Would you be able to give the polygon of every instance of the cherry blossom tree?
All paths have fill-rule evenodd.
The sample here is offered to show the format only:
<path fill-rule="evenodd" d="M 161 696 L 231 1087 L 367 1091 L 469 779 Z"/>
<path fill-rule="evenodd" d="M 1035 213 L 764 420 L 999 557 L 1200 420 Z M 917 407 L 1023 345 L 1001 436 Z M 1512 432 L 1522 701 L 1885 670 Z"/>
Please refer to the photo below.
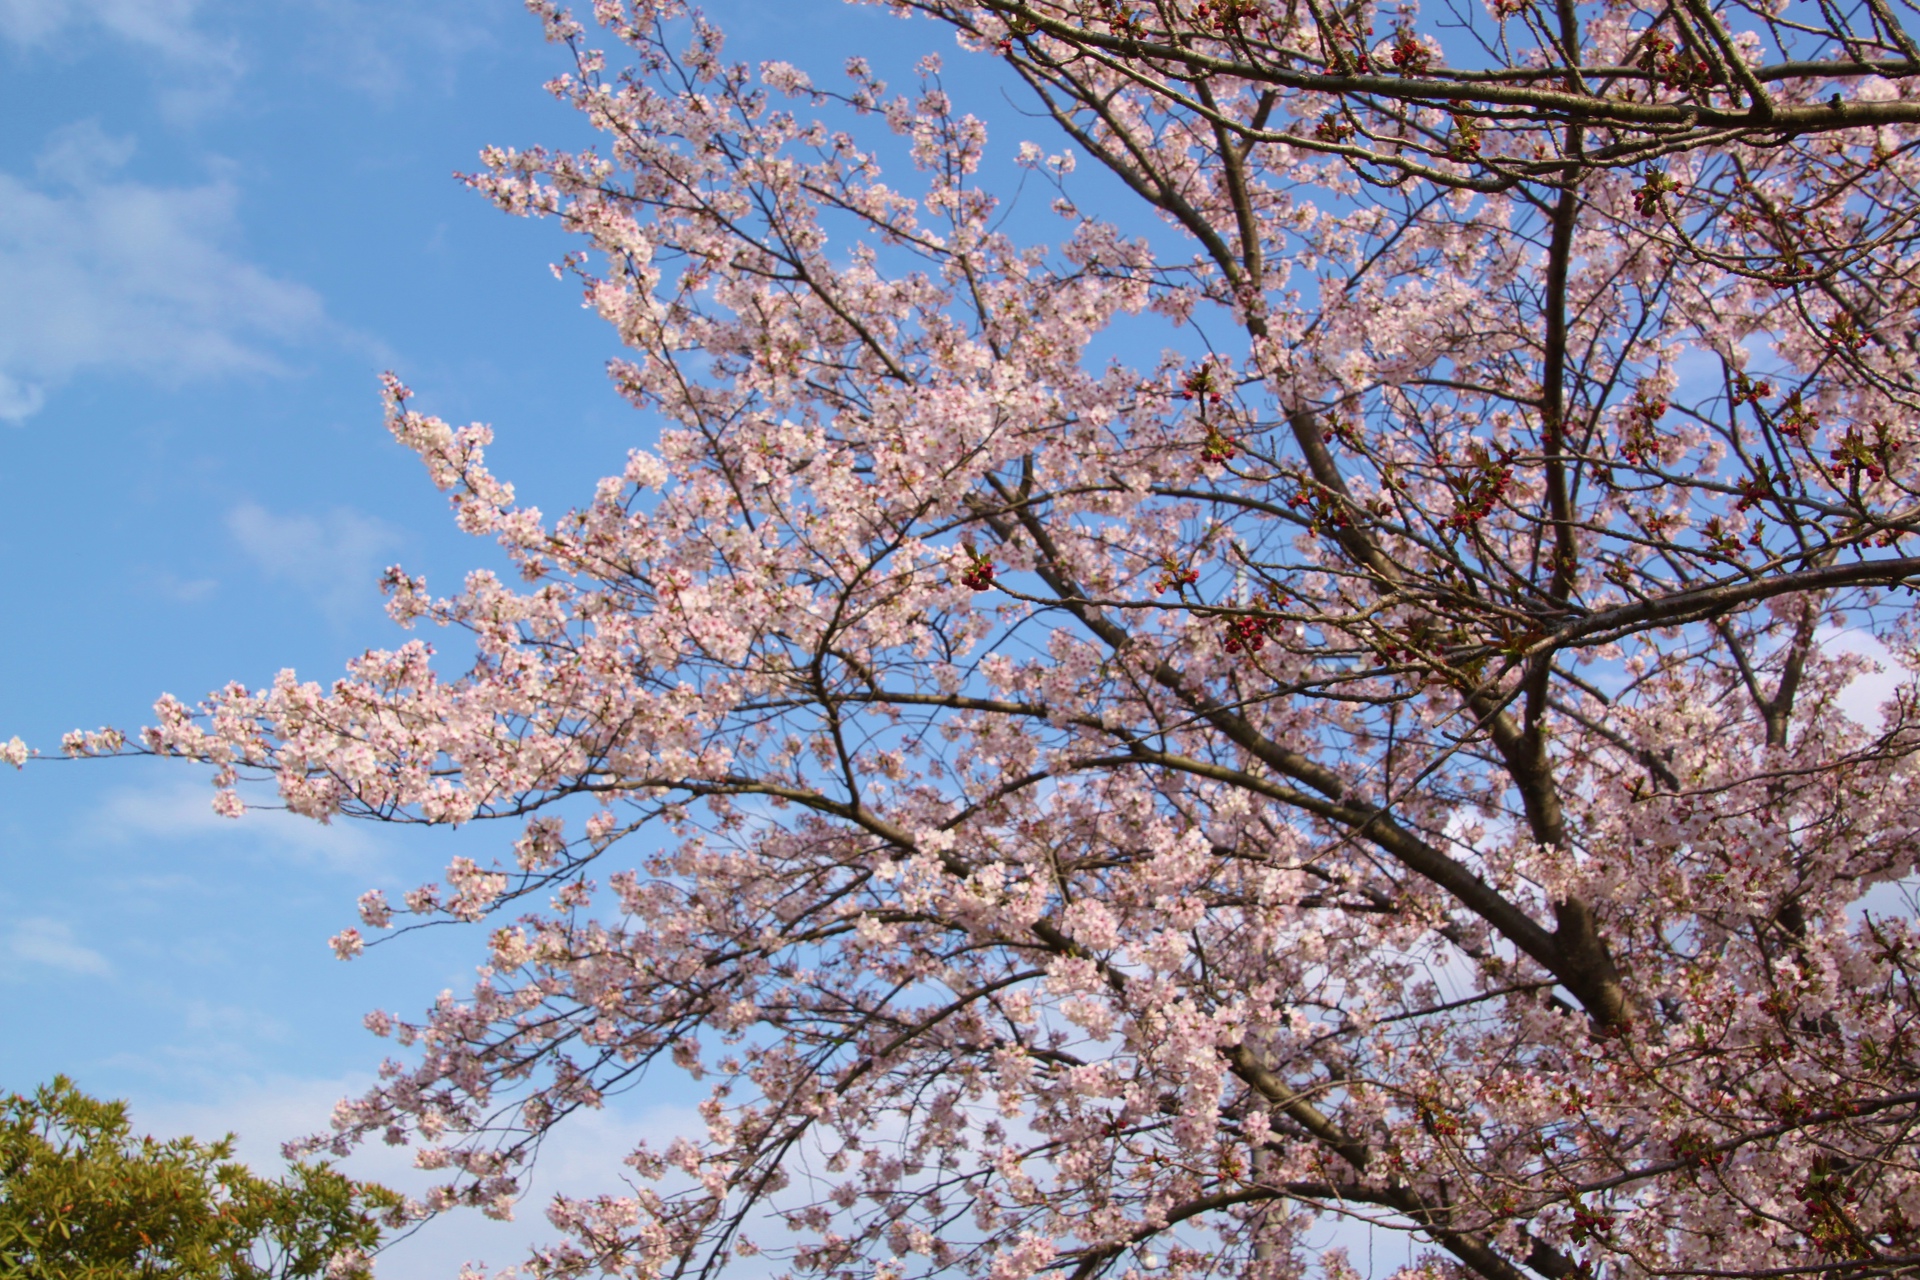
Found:
<path fill-rule="evenodd" d="M 611 377 L 659 434 L 575 512 L 549 519 L 485 467 L 486 428 L 448 426 L 389 383 L 390 427 L 450 496 L 460 526 L 505 548 L 521 580 L 478 571 L 450 595 L 397 568 L 385 580 L 399 622 L 464 630 L 477 656 L 446 674 L 424 641 L 363 656 L 342 679 L 163 701 L 145 736 L 76 735 L 73 751 L 141 750 L 211 762 L 227 812 L 240 776 L 271 774 L 287 807 L 317 819 L 514 826 L 498 863 L 458 860 L 399 904 L 362 899 L 368 930 L 453 920 L 491 929 L 478 986 L 416 1018 L 370 1017 L 405 1048 L 328 1139 L 410 1141 L 447 1179 L 433 1203 L 509 1211 L 543 1134 L 658 1071 L 708 1080 L 703 1131 L 629 1157 L 630 1195 L 555 1200 L 539 1274 L 982 1275 L 1352 1276 L 1327 1225 L 1357 1220 L 1416 1238 L 1413 1276 L 1909 1275 L 1920 1256 L 1920 939 L 1914 913 L 1916 693 L 1850 716 L 1842 696 L 1863 665 L 1822 646 L 1838 627 L 1871 631 L 1911 671 L 1916 483 L 1920 54 L 1888 3 L 1498 0 L 1417 11 L 1348 0 L 895 0 L 956 32 L 969 77 L 993 69 L 1030 87 L 1041 141 L 1000 140 L 951 101 L 936 58 L 899 94 L 856 57 L 841 75 L 728 62 L 720 32 L 673 0 L 600 0 L 592 27 L 535 3 L 574 65 L 553 85 L 604 137 L 601 151 L 491 150 L 473 184 L 510 213 L 558 218 L 583 245 L 567 263 L 627 349 Z M 1019 145 L 1022 200 L 988 187 Z"/>

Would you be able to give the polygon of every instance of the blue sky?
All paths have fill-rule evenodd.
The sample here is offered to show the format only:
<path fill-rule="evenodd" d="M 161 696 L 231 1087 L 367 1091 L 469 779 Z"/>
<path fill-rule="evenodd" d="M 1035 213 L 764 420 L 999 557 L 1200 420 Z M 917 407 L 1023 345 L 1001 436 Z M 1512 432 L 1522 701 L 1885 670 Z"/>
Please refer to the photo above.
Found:
<path fill-rule="evenodd" d="M 50 752 L 71 727 L 138 726 L 161 691 L 192 699 L 233 678 L 258 686 L 286 665 L 324 680 L 361 649 L 396 642 L 373 583 L 395 560 L 448 584 L 486 552 L 452 529 L 441 497 L 381 427 L 376 374 L 398 370 L 432 413 L 495 424 L 497 470 L 548 511 L 573 505 L 653 431 L 606 386 L 610 334 L 547 269 L 569 246 L 554 226 L 505 218 L 455 180 L 485 145 L 584 142 L 582 127 L 540 87 L 563 61 L 513 0 L 0 0 L 0 587 L 10 624 L 0 630 L 0 730 Z M 163 1131 L 240 1132 L 245 1154 L 264 1164 L 284 1139 L 323 1127 L 331 1102 L 367 1080 L 386 1046 L 359 1028 L 370 1007 L 417 1013 L 443 988 L 469 985 L 480 939 L 446 931 L 341 966 L 324 947 L 364 889 L 430 879 L 458 841 L 487 857 L 512 834 L 325 828 L 272 813 L 218 820 L 197 770 L 148 761 L 41 763 L 0 777 L 0 1088 L 20 1089 L 66 1071 L 92 1092 L 131 1099 L 137 1123 Z M 387 1277 L 449 1275 L 469 1257 L 503 1265 L 544 1228 L 537 1206 L 551 1187 L 603 1188 L 636 1134 L 686 1126 L 692 1093 L 664 1080 L 557 1144 L 521 1222 L 501 1228 L 468 1216 L 432 1224 L 382 1264 Z M 858 51 L 901 80 L 920 51 L 952 44 L 935 29 L 825 0 L 716 4 L 742 58 L 786 57 L 824 74 Z M 403 1158 L 376 1151 L 360 1169 L 409 1184 Z"/>

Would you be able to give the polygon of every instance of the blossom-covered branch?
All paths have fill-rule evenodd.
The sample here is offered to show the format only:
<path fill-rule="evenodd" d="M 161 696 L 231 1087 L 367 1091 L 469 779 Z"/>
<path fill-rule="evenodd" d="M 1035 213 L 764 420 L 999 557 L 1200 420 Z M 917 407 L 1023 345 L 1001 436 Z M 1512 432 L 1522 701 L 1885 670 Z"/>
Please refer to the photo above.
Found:
<path fill-rule="evenodd" d="M 631 1153 L 631 1195 L 555 1200 L 542 1274 L 709 1275 L 760 1252 L 805 1275 L 1017 1275 L 1350 1276 L 1317 1242 L 1328 1218 L 1355 1218 L 1426 1241 L 1452 1275 L 1581 1276 L 1892 1274 L 1920 1247 L 1913 719 L 1910 681 L 1871 729 L 1843 708 L 1860 663 L 1822 647 L 1836 626 L 1867 628 L 1909 673 L 1916 517 L 1912 48 L 1881 5 L 1818 10 L 1506 4 L 1472 57 L 1431 17 L 1278 0 L 916 3 L 1031 86 L 1064 133 L 1016 153 L 1059 219 L 1058 239 L 1018 238 L 986 176 L 1016 151 L 955 106 L 931 57 L 903 95 L 855 58 L 842 80 L 727 62 L 720 32 L 670 0 L 602 1 L 599 35 L 538 4 L 574 64 L 553 86 L 601 132 L 605 152 L 491 151 L 473 184 L 509 212 L 558 218 L 585 246 L 570 265 L 629 351 L 612 377 L 659 433 L 578 510 L 549 519 L 486 468 L 486 428 L 452 429 L 389 383 L 389 421 L 473 533 L 498 539 L 523 580 L 478 571 L 449 595 L 396 568 L 385 581 L 399 622 L 464 628 L 478 656 L 449 676 L 422 641 L 364 656 L 340 679 L 166 701 L 136 749 L 212 762 L 228 810 L 241 774 L 270 773 L 289 807 L 313 817 L 519 826 L 497 865 L 461 859 L 397 903 L 363 899 L 366 929 L 451 918 L 492 927 L 480 983 L 418 1019 L 370 1018 L 410 1050 L 337 1114 L 337 1147 L 382 1133 L 449 1175 L 437 1201 L 509 1210 L 543 1133 L 654 1070 L 712 1080 L 703 1134 Z M 1130 212 L 1074 174 L 1076 154 L 1138 198 Z M 1114 336 L 1161 325 L 1162 356 Z"/>

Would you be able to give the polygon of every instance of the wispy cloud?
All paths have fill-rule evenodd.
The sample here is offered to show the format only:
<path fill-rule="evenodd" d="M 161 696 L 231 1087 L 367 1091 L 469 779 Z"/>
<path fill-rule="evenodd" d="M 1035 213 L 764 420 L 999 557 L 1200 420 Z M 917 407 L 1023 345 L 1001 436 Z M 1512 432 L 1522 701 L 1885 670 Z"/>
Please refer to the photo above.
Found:
<path fill-rule="evenodd" d="M 1839 695 L 1837 701 L 1841 710 L 1857 722 L 1870 728 L 1878 728 L 1883 722 L 1882 710 L 1896 690 L 1912 678 L 1893 653 L 1871 634 L 1856 630 L 1836 631 L 1827 629 L 1819 638 L 1820 646 L 1830 655 L 1851 655 L 1866 659 L 1879 668 L 1858 673 Z"/>
<path fill-rule="evenodd" d="M 227 528 L 242 550 L 270 579 L 287 583 L 307 595 L 328 618 L 336 623 L 374 603 L 378 572 L 401 541 L 397 530 L 378 518 L 346 508 L 337 508 L 321 516 L 275 513 L 251 501 L 234 508 L 227 517 Z"/>
<path fill-rule="evenodd" d="M 0 420 L 22 421 L 43 406 L 48 390 L 84 371 L 134 372 L 169 383 L 242 372 L 279 372 L 275 343 L 318 332 L 325 323 L 320 297 L 303 285 L 274 277 L 234 253 L 236 189 L 224 179 L 189 187 L 153 186 L 115 176 L 133 152 L 131 141 L 107 135 L 89 121 L 56 132 L 40 154 L 35 181 L 0 172 L 0 293 L 9 303 L 0 313 Z"/>
<path fill-rule="evenodd" d="M 475 5 L 472 0 L 414 0 L 398 7 L 387 0 L 280 0 L 249 15 L 239 0 L 0 0 L 0 42 L 40 57 L 65 56 L 101 43 L 135 51 L 158 81 L 161 110 L 176 121 L 197 120 L 228 101 L 248 74 L 270 65 L 278 75 L 288 71 L 287 49 L 264 57 L 256 47 L 261 32 L 287 22 L 300 30 L 293 69 L 344 85 L 375 100 L 388 102 L 424 81 L 449 89 L 467 56 L 498 43 L 504 29 L 524 38 L 533 29 L 515 5 Z M 267 23 L 241 21 L 243 16 L 271 18 Z"/>
<path fill-rule="evenodd" d="M 10 928 L 6 941 L 7 954 L 17 963 L 36 965 L 85 976 L 109 976 L 113 967 L 101 953 L 78 942 L 70 925 L 48 917 L 33 917 L 18 921 Z"/>
<path fill-rule="evenodd" d="M 0 37 L 22 46 L 41 46 L 68 37 L 76 29 L 91 28 L 140 47 L 175 63 L 231 65 L 237 56 L 233 40 L 209 31 L 198 22 L 203 5 L 197 0 L 0 0 Z"/>
<path fill-rule="evenodd" d="M 513 1222 L 490 1221 L 471 1210 L 457 1210 L 436 1219 L 380 1255 L 379 1274 L 389 1277 L 453 1276 L 465 1261 L 482 1259 L 496 1267 L 521 1262 L 531 1246 L 556 1239 L 542 1211 L 553 1191 L 577 1195 L 627 1192 L 625 1157 L 643 1140 L 660 1149 L 676 1136 L 703 1134 L 705 1125 L 693 1104 L 697 1093 L 685 1103 L 616 1101 L 602 1111 L 577 1115 L 541 1145 L 536 1182 Z M 359 1075 L 330 1080 L 290 1077 L 238 1081 L 230 1076 L 212 1083 L 205 1102 L 133 1100 L 132 1117 L 139 1131 L 207 1137 L 236 1132 L 238 1156 L 263 1172 L 279 1167 L 279 1144 L 326 1129 L 334 1101 L 363 1092 L 373 1081 Z M 412 1168 L 412 1150 L 370 1143 L 343 1162 L 347 1172 L 417 1195 L 446 1175 Z"/>
<path fill-rule="evenodd" d="M 382 843 L 363 825 L 346 823 L 323 824 L 276 809 L 251 809 L 237 821 L 215 814 L 211 802 L 213 790 L 204 777 L 182 776 L 176 783 L 113 790 L 87 815 L 82 828 L 88 839 L 115 844 L 215 840 L 246 841 L 270 855 L 318 865 L 360 879 L 385 879 L 386 857 Z M 248 800 L 272 804 L 272 793 L 248 794 Z"/>
<path fill-rule="evenodd" d="M 217 580 L 210 578 L 184 578 L 168 570 L 158 570 L 145 574 L 143 580 L 145 588 L 162 599 L 183 604 L 193 604 L 208 600 L 217 590 L 219 585 Z"/>
<path fill-rule="evenodd" d="M 529 34 L 524 15 L 511 11 L 518 6 L 476 6 L 469 0 L 416 0 L 407 6 L 394 6 L 386 0 L 305 0 L 310 13 L 312 38 L 309 55 L 320 71 L 376 101 L 391 102 L 406 88 L 418 88 L 423 80 L 443 90 L 450 86 L 466 56 L 496 44 L 502 27 L 523 38 Z"/>
<path fill-rule="evenodd" d="M 159 82 L 158 104 L 164 115 L 178 122 L 201 118 L 227 102 L 246 69 L 240 41 L 227 24 L 208 22 L 203 0 L 0 0 L 0 40 L 37 56 L 71 56 L 100 41 L 130 47 Z"/>

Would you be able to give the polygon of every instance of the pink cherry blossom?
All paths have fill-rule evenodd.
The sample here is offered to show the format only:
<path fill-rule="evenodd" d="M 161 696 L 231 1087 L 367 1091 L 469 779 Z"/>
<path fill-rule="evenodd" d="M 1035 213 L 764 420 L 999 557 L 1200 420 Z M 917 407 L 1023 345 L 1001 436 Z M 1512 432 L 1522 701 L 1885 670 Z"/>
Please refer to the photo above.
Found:
<path fill-rule="evenodd" d="M 803 1275 L 1351 1276 L 1344 1254 L 1315 1258 L 1334 1218 L 1417 1236 L 1434 1255 L 1407 1276 L 1890 1275 L 1920 1255 L 1920 923 L 1916 923 L 1914 532 L 1919 513 L 1915 53 L 1883 5 L 1824 35 L 1773 7 L 1545 6 L 1506 0 L 1450 17 L 1245 0 L 894 0 L 958 31 L 968 67 L 998 59 L 1066 139 L 1006 140 L 957 105 L 933 60 L 900 92 L 855 58 L 844 75 L 728 63 L 720 31 L 671 0 L 605 0 L 592 15 L 631 69 L 613 72 L 586 26 L 547 2 L 533 6 L 574 64 L 552 87 L 604 136 L 599 151 L 489 150 L 471 184 L 510 214 L 555 217 L 583 246 L 566 264 L 627 349 L 612 379 L 659 433 L 573 512 L 542 514 L 487 468 L 488 428 L 450 426 L 387 381 L 388 424 L 469 530 L 504 547 L 520 580 L 478 571 L 445 595 L 397 566 L 384 579 L 395 620 L 464 630 L 475 658 L 450 672 L 423 640 L 362 656 L 340 678 L 162 701 L 145 735 L 75 734 L 70 752 L 176 754 L 273 783 L 308 818 L 509 825 L 491 864 L 464 857 L 402 897 L 410 917 L 482 925 L 485 963 L 471 992 L 368 1025 L 406 1050 L 319 1142 L 410 1141 L 444 1178 L 429 1204 L 509 1213 L 544 1134 L 651 1072 L 686 1072 L 711 1088 L 694 1133 L 631 1153 L 632 1195 L 553 1199 L 538 1274 L 655 1276 L 761 1256 Z M 1838 626 L 1877 634 L 1904 682 L 1875 727 L 1842 710 L 1860 663 L 1821 648 Z M 1030 219 L 991 183 L 1010 164 L 1044 191 Z M 385 929 L 394 908 L 369 893 L 361 921 Z"/>

